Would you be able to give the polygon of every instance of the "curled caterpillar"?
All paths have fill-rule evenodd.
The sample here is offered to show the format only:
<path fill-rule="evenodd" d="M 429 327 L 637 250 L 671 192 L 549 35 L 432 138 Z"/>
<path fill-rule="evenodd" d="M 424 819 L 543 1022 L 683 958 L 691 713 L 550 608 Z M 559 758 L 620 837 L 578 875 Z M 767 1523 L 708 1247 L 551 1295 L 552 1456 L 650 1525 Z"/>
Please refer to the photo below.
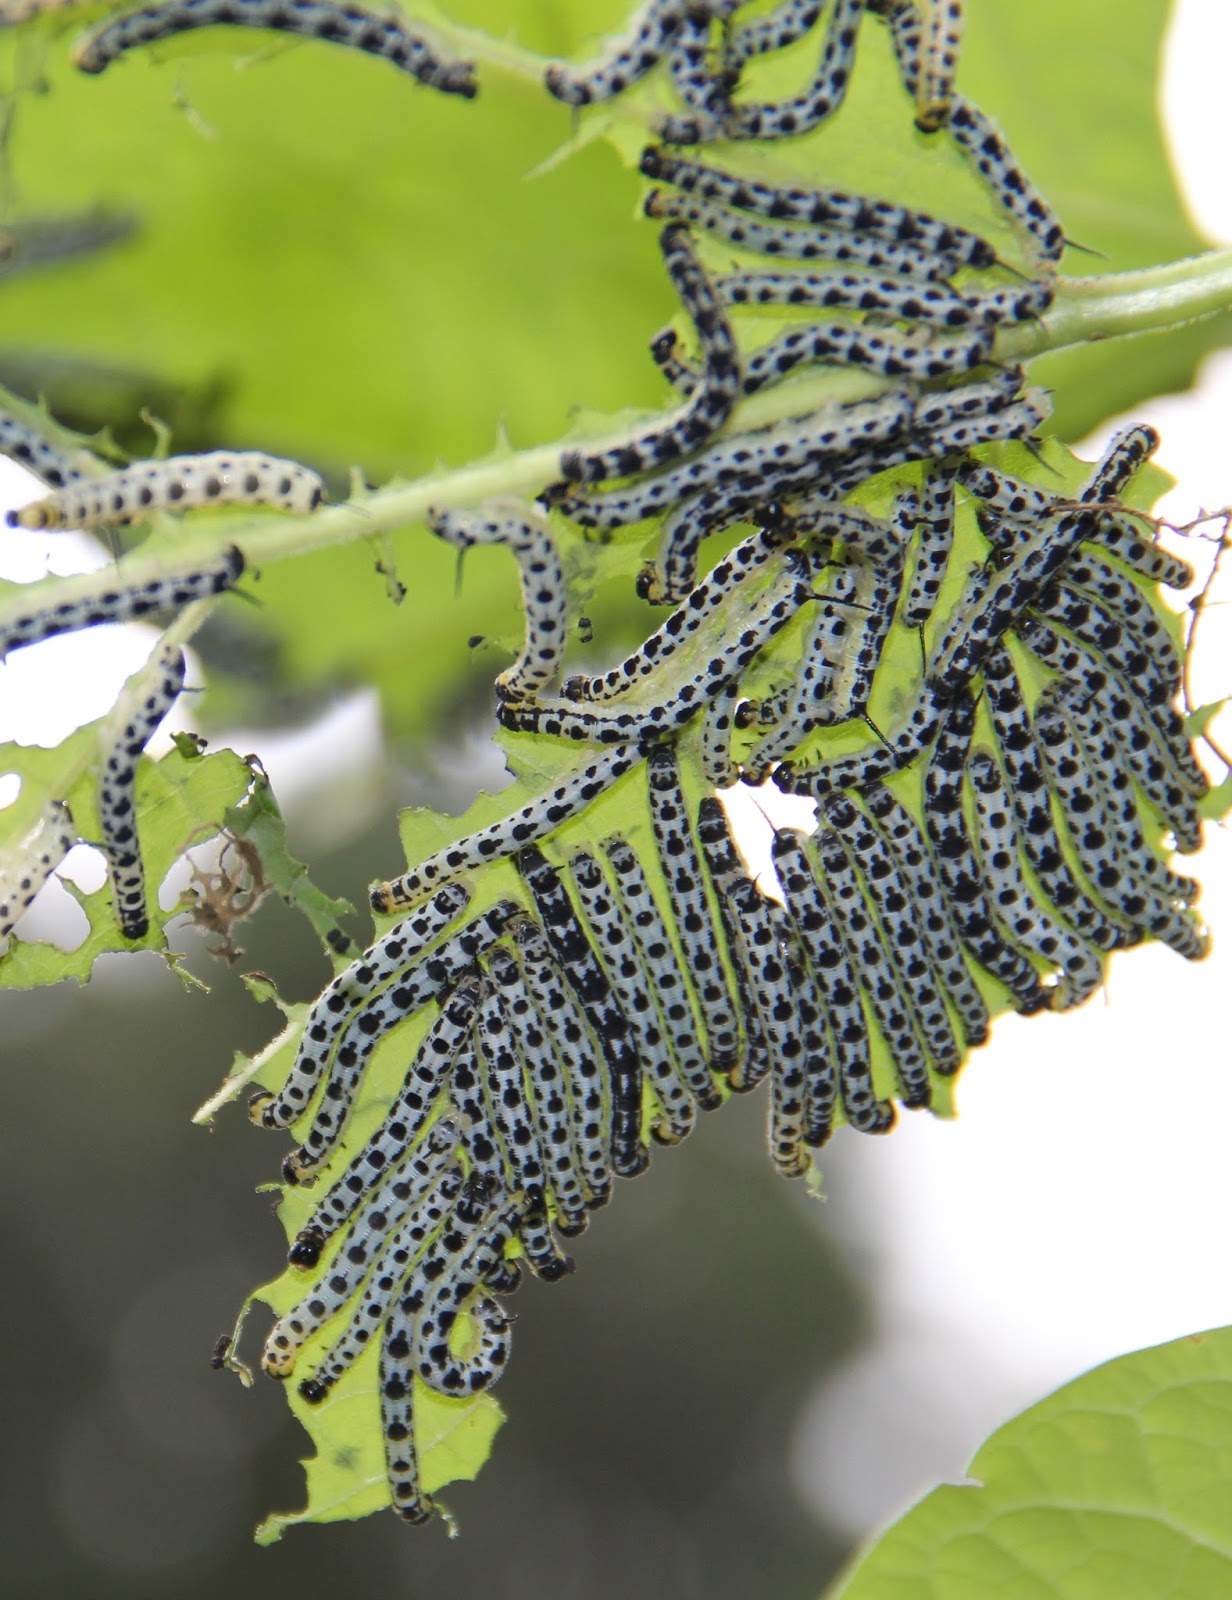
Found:
<path fill-rule="evenodd" d="M 473 63 L 443 58 L 422 32 L 412 29 L 399 17 L 370 10 L 352 0 L 162 0 L 108 20 L 83 35 L 74 46 L 72 62 L 81 72 L 99 74 L 128 50 L 200 28 L 222 25 L 284 32 L 338 44 L 383 58 L 429 87 L 470 99 L 477 93 Z"/>
<path fill-rule="evenodd" d="M 101 478 L 81 480 L 45 498 L 8 513 L 8 525 L 36 529 L 89 528 L 106 523 L 126 523 L 153 511 L 189 509 L 206 505 L 261 504 L 305 514 L 323 502 L 325 492 L 320 477 L 300 464 L 254 452 L 240 453 L 216 452 L 141 463 Z"/>
<path fill-rule="evenodd" d="M 496 678 L 497 692 L 506 695 L 531 695 L 554 679 L 560 668 L 567 642 L 566 587 L 562 564 L 546 520 L 526 507 L 516 504 L 491 506 L 485 510 L 466 512 L 429 508 L 426 519 L 430 531 L 462 552 L 474 544 L 502 544 L 511 550 L 519 565 L 526 643 L 514 664 Z"/>

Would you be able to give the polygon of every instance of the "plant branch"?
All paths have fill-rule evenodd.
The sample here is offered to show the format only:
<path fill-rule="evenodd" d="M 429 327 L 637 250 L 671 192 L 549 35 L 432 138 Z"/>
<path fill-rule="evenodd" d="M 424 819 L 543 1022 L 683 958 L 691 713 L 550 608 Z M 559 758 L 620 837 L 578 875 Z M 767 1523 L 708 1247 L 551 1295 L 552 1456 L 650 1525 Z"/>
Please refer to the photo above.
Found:
<path fill-rule="evenodd" d="M 188 571 L 222 544 L 239 544 L 250 569 L 422 523 L 428 506 L 465 507 L 497 494 L 530 496 L 558 476 L 562 441 L 493 457 L 376 491 L 360 500 L 323 508 L 304 518 L 254 515 L 184 522 L 177 530 L 175 550 L 138 551 L 125 559 L 125 576 L 133 581 Z M 1232 309 L 1232 249 L 1223 249 L 1153 268 L 1092 278 L 1060 280 L 1056 303 L 1042 319 L 1003 330 L 994 353 L 1000 361 L 1020 361 L 1094 341 L 1167 330 Z M 795 377 L 739 405 L 728 431 L 740 433 L 882 391 L 885 382 L 860 371 L 820 367 Z M 76 577 L 49 580 L 13 591 L 0 607 L 0 623 L 34 605 L 85 599 L 115 584 L 114 571 L 102 569 Z M 632 430 L 628 423 L 598 439 L 600 447 L 619 442 Z"/>

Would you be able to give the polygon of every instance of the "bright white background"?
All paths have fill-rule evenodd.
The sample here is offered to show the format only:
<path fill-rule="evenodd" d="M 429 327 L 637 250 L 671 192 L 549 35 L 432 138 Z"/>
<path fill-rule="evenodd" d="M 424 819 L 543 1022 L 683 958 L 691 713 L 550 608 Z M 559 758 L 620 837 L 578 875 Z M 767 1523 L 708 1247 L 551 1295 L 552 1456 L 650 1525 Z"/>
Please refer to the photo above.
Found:
<path fill-rule="evenodd" d="M 1232 1086 L 1224 996 L 1232 987 L 1232 837 L 1210 825 L 1200 865 L 1204 913 L 1218 935 L 1212 957 L 1193 967 L 1159 946 L 1116 958 L 1106 997 L 1065 1018 L 1004 1019 L 961 1078 L 957 1123 L 907 1114 L 890 1141 L 838 1137 L 824 1159 L 828 1205 L 812 1210 L 818 1226 L 839 1234 L 875 1297 L 878 1334 L 872 1346 L 807 1401 L 794 1444 L 796 1486 L 821 1518 L 863 1534 L 942 1478 L 957 1482 L 978 1443 L 1004 1418 L 1088 1366 L 1137 1347 L 1232 1320 L 1225 1224 L 1232 1211 Z M 1232 244 L 1232 187 L 1227 180 L 1226 70 L 1232 55 L 1232 9 L 1225 0 L 1178 0 L 1162 89 L 1175 157 L 1197 222 L 1212 240 Z M 150 649 L 151 630 L 132 625 L 49 641 L 0 667 L 0 740 L 55 743 L 73 726 L 101 715 Z M 360 695 L 334 708 L 310 730 L 272 738 L 233 730 L 216 741 L 259 751 L 294 825 L 299 853 L 312 853 L 311 816 L 319 811 L 322 767 L 348 771 L 352 827 L 364 828 L 363 779 L 379 765 L 379 728 L 374 698 Z M 1149 402 L 1133 414 L 1158 426 L 1164 440 L 1157 459 L 1180 483 L 1160 509 L 1176 523 L 1232 502 L 1232 351 L 1208 361 L 1194 394 Z M 21 581 L 106 560 L 94 545 L 73 536 L 46 539 L 0 530 L 0 576 Z M 1232 693 L 1231 581 L 1223 582 L 1202 633 L 1195 690 L 1200 701 Z M 80 912 L 54 884 L 32 912 L 27 933 L 72 942 Z M 0 504 L 33 497 L 32 479 L 0 458 Z M 86 887 L 102 881 L 97 859 L 79 847 L 68 868 Z M 1081 447 L 1096 457 L 1115 424 Z M 13 784 L 0 775 L 0 806 L 13 798 Z M 190 723 L 189 701 L 180 701 L 175 723 Z M 765 825 L 750 806 L 750 834 Z M 499 786 L 489 757 L 484 783 Z"/>

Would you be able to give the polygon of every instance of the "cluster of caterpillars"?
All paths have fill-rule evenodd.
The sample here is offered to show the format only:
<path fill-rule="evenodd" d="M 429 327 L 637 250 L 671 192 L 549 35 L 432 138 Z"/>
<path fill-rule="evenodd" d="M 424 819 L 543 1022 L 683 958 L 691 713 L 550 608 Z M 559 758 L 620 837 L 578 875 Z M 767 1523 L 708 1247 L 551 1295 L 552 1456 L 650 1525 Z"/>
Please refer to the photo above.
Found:
<path fill-rule="evenodd" d="M 1193 882 L 1168 867 L 1161 838 L 1197 850 L 1205 780 L 1176 709 L 1181 663 L 1155 594 L 1193 579 L 1121 497 L 1156 442 L 1145 428 L 1126 431 L 1072 497 L 1013 480 L 977 454 L 990 441 L 1031 440 L 1046 415 L 1046 399 L 993 357 L 997 330 L 1047 313 L 1063 231 L 989 122 L 952 91 L 959 7 L 880 3 L 921 128 L 949 127 L 1021 234 L 1029 270 L 1009 283 L 989 241 L 937 217 L 864 195 L 772 185 L 676 154 L 672 144 L 800 133 L 841 100 L 862 5 L 833 0 L 810 106 L 747 106 L 733 98 L 744 61 L 805 36 L 826 7 L 789 3 L 742 23 L 736 6 L 656 3 L 641 7 L 627 35 L 584 71 L 551 71 L 552 93 L 576 106 L 611 97 L 662 62 L 689 108 L 641 158 L 667 271 L 696 337 L 693 356 L 667 328 L 650 350 L 682 401 L 674 411 L 604 447 L 568 449 L 536 508 L 515 501 L 429 512 L 429 529 L 457 549 L 502 544 L 518 561 L 525 629 L 522 651 L 496 681 L 498 722 L 513 733 L 589 746 L 570 776 L 526 805 L 372 888 L 374 909 L 403 916 L 315 1004 L 286 1083 L 253 1098 L 253 1120 L 300 1139 L 283 1166 L 289 1185 L 329 1179 L 288 1258 L 313 1281 L 267 1336 L 262 1366 L 317 1404 L 374 1345 L 391 1499 L 407 1522 L 432 1516 L 415 1449 L 415 1387 L 470 1397 L 499 1378 L 510 1351 L 510 1318 L 500 1301 L 528 1270 L 553 1281 L 573 1266 L 563 1247 L 613 1191 L 733 1093 L 768 1084 L 768 1149 L 783 1176 L 801 1178 L 838 1121 L 880 1134 L 903 1106 L 927 1108 L 1006 1002 L 1026 1016 L 1079 1005 L 1101 985 L 1107 953 L 1154 936 L 1190 959 L 1206 952 Z M 570 620 L 560 518 L 603 535 L 659 519 L 659 553 L 637 579 L 641 598 L 673 609 L 634 653 L 590 677 L 564 671 Z M 775 831 L 772 888 L 747 875 L 716 794 L 690 795 L 697 769 L 710 788 L 766 781 L 818 801 L 816 832 Z M 874 397 L 741 432 L 730 425 L 740 401 L 811 365 L 857 366 L 885 383 Z M 375 1131 L 353 1152 L 345 1134 L 376 1047 L 415 1017 L 421 1040 Z M 890 727 L 871 718 L 892 629 L 918 630 L 921 664 Z M 561 847 L 562 830 L 619 784 L 623 810 L 651 825 Z M 893 467 L 908 469 L 888 514 L 875 516 L 846 497 Z M 750 348 L 732 320 L 757 305 L 801 323 Z M 773 268 L 713 273 L 698 236 L 771 259 Z M 953 561 L 955 518 L 975 510 L 984 557 L 967 570 Z M 519 889 L 477 911 L 485 866 L 513 862 Z M 745 535 L 700 577 L 702 542 L 740 526 Z"/>
<path fill-rule="evenodd" d="M 935 464 L 885 519 L 844 506 L 781 508 L 713 567 L 638 651 L 597 677 L 566 677 L 554 701 L 542 692 L 562 674 L 567 607 L 561 562 L 546 518 L 512 506 L 432 514 L 431 527 L 455 546 L 499 541 L 518 557 L 528 620 L 524 650 L 499 681 L 501 715 L 566 736 L 604 747 L 552 791 L 372 890 L 375 909 L 408 914 L 333 982 L 314 1007 L 286 1083 L 253 1098 L 253 1119 L 272 1130 L 295 1125 L 300 1141 L 283 1166 L 290 1184 L 333 1178 L 290 1249 L 291 1266 L 315 1273 L 300 1302 L 271 1329 L 262 1365 L 319 1403 L 370 1345 L 376 1345 L 391 1494 L 401 1516 L 422 1522 L 434 1508 L 418 1477 L 413 1415 L 416 1378 L 442 1395 L 475 1395 L 499 1378 L 510 1349 L 510 1319 L 500 1300 L 526 1268 L 551 1281 L 572 1267 L 562 1247 L 610 1197 L 613 1179 L 643 1172 L 654 1144 L 679 1143 L 702 1111 L 768 1081 L 768 1149 L 782 1175 L 800 1178 L 840 1117 L 861 1132 L 886 1132 L 901 1104 L 921 1108 L 989 1032 L 990 1002 L 1006 997 L 1024 1016 L 1079 1005 L 1101 985 L 1106 953 L 1154 936 L 1190 959 L 1205 953 L 1207 936 L 1191 910 L 1197 886 L 1168 867 L 1156 845 L 1163 825 L 1193 851 L 1206 784 L 1174 707 L 1181 661 L 1152 604 L 1152 586 L 1188 584 L 1189 568 L 1157 546 L 1118 498 L 1155 441 L 1140 427 L 1121 435 L 1074 497 L 1050 495 L 962 454 Z M 817 731 L 861 719 L 890 625 L 927 623 L 945 572 L 956 500 L 974 505 L 989 551 L 936 628 L 904 728 L 852 755 L 809 762 L 785 759 Z M 820 799 L 816 833 L 775 832 L 776 893 L 747 876 L 716 796 L 689 803 L 680 763 L 695 747 L 713 785 L 762 776 Z M 420 1013 L 428 1026 L 380 1125 L 339 1170 L 332 1169 L 375 1049 Z M 616 832 L 553 862 L 553 837 L 618 783 L 629 816 L 651 816 L 649 844 Z M 800 666 L 775 703 L 743 698 L 740 678 L 794 618 L 802 620 Z M 484 865 L 514 861 L 522 889 L 462 922 Z M 744 761 L 732 755 L 733 734 L 754 724 L 760 737 Z M 302 1370 L 301 1351 L 338 1317 L 331 1341 Z M 904 771 L 922 793 L 921 817 L 904 802 Z"/>

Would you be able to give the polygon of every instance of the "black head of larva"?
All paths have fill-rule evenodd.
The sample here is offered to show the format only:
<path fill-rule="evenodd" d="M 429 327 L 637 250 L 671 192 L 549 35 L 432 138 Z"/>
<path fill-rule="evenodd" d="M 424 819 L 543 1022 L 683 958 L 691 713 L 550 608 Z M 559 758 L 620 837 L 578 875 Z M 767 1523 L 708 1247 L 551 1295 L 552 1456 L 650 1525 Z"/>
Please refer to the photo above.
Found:
<path fill-rule="evenodd" d="M 301 1398 L 309 1404 L 314 1405 L 320 1404 L 328 1393 L 328 1385 L 318 1379 L 305 1379 L 298 1385 L 298 1392 Z"/>
<path fill-rule="evenodd" d="M 316 1228 L 300 1230 L 288 1251 L 288 1265 L 298 1268 L 310 1268 L 315 1266 L 319 1261 L 324 1242 L 323 1237 Z"/>

